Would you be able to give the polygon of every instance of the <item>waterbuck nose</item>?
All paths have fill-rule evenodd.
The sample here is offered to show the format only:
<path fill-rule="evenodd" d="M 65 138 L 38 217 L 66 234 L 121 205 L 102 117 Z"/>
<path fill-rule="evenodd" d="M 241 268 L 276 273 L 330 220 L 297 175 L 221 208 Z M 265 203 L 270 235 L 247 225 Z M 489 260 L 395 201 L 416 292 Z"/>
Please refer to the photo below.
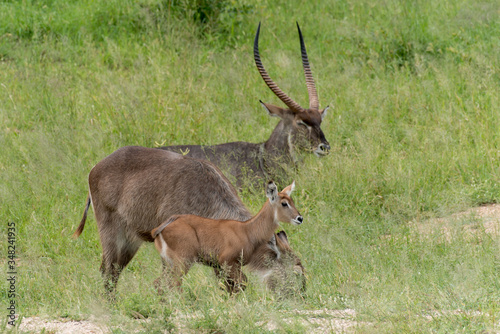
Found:
<path fill-rule="evenodd" d="M 330 147 L 329 143 L 320 143 L 318 146 L 319 151 L 320 151 L 326 154 L 327 153 L 329 152 L 330 148 Z"/>
<path fill-rule="evenodd" d="M 298 224 L 302 224 L 303 222 L 303 217 L 301 216 L 299 216 L 295 219 L 300 223 Z"/>

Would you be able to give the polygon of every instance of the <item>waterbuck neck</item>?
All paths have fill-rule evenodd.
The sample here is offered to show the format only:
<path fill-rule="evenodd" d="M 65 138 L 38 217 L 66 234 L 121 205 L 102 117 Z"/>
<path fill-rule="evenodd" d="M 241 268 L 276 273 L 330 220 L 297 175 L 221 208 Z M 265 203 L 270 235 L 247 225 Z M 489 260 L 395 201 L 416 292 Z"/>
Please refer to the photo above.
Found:
<path fill-rule="evenodd" d="M 264 147 L 267 157 L 273 158 L 284 157 L 285 162 L 291 161 L 295 163 L 295 157 L 294 150 L 292 142 L 292 130 L 291 125 L 287 124 L 284 120 L 280 120 L 280 121 L 273 131 L 269 139 L 264 143 Z"/>
<path fill-rule="evenodd" d="M 253 244 L 256 245 L 270 240 L 274 234 L 274 231 L 279 227 L 279 223 L 276 209 L 272 206 L 268 200 L 263 206 L 257 215 L 252 218 L 244 223 L 244 226 L 246 233 Z"/>

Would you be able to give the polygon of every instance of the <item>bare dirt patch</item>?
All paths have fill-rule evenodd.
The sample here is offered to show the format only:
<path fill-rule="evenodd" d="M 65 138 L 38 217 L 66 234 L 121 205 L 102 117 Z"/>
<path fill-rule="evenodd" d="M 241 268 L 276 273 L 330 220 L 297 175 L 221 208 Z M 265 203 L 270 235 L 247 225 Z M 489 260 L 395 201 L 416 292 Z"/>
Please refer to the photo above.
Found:
<path fill-rule="evenodd" d="M 437 233 L 444 235 L 447 240 L 451 240 L 454 231 L 460 230 L 471 236 L 474 236 L 483 231 L 488 234 L 497 236 L 500 235 L 500 204 L 490 204 L 483 206 L 472 208 L 462 212 L 456 213 L 446 217 L 429 219 L 424 221 L 413 221 L 409 223 L 418 233 L 425 236 L 434 235 Z"/>
<path fill-rule="evenodd" d="M 354 332 L 356 327 L 370 325 L 369 323 L 356 321 L 356 313 L 353 309 L 337 310 L 322 309 L 324 310 L 299 310 L 282 312 L 282 317 L 280 321 L 289 324 L 300 322 L 307 329 L 308 333 L 314 333 L 318 334 L 329 333 L 339 333 Z M 81 334 L 86 333 L 107 334 L 112 332 L 112 328 L 101 322 L 96 319 L 77 321 L 62 319 L 44 319 L 37 317 L 24 318 L 19 328 L 19 332 L 39 333 L 68 334 L 72 333 Z M 192 314 L 187 315 L 177 314 L 173 320 L 177 329 L 181 332 L 185 333 L 196 332 L 189 329 L 188 322 L 203 315 Z M 278 322 L 272 320 L 257 323 L 257 325 L 268 331 L 275 331 L 281 327 Z M 145 328 L 140 324 L 149 320 L 137 320 L 137 325 L 138 331 Z"/>
<path fill-rule="evenodd" d="M 332 310 L 324 309 L 322 310 L 297 310 L 288 312 L 284 312 L 284 316 L 282 320 L 286 323 L 291 324 L 297 321 L 297 315 L 301 316 L 299 322 L 308 329 L 307 333 L 314 333 L 318 334 L 329 333 L 340 333 L 353 332 L 356 327 L 370 325 L 369 323 L 356 321 L 356 313 L 353 309 L 337 310 Z M 257 323 L 269 331 L 275 331 L 280 328 L 277 322 L 273 321 Z"/>
<path fill-rule="evenodd" d="M 19 328 L 20 332 L 38 333 L 43 332 L 47 333 L 68 334 L 82 334 L 86 333 L 103 334 L 111 332 L 107 326 L 98 322 L 95 320 L 91 320 L 75 321 L 66 319 L 50 320 L 37 317 L 32 317 L 28 318 L 23 318 Z"/>

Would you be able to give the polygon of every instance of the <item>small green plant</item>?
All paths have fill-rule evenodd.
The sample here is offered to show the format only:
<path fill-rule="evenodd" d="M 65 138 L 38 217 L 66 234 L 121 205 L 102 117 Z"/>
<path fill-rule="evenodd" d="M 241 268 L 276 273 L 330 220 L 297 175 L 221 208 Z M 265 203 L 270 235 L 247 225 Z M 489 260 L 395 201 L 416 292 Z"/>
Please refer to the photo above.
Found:
<path fill-rule="evenodd" d="M 240 34 L 244 33 L 241 29 L 246 28 L 245 23 L 245 16 L 251 14 L 255 7 L 255 2 L 244 0 L 218 0 L 214 1 L 206 0 L 176 0 L 168 2 L 168 8 L 174 13 L 198 25 L 203 36 L 207 37 L 214 40 L 214 45 L 232 45 L 240 38 Z"/>

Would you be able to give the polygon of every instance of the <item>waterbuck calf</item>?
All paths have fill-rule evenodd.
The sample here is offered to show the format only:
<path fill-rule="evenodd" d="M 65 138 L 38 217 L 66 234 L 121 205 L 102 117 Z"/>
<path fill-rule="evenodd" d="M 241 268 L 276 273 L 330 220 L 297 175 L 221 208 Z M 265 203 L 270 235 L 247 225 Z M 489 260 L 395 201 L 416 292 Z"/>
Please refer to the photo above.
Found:
<path fill-rule="evenodd" d="M 294 188 L 294 183 L 279 193 L 275 184 L 272 180 L 267 186 L 266 193 L 268 199 L 258 214 L 245 222 L 233 220 L 217 220 L 191 215 L 181 215 L 172 217 L 151 232 L 156 248 L 160 254 L 163 262 L 164 274 L 170 280 L 171 285 L 180 287 L 182 278 L 194 263 L 202 263 L 215 268 L 218 275 L 223 277 L 226 287 L 230 293 L 238 292 L 246 281 L 241 270 L 242 266 L 248 265 L 259 246 L 269 241 L 274 235 L 275 231 L 279 226 L 279 221 L 296 225 L 302 224 L 303 218 L 296 209 L 290 195 Z"/>
<path fill-rule="evenodd" d="M 128 264 L 144 241 L 152 242 L 151 231 L 173 215 L 190 214 L 216 219 L 229 219 L 243 221 L 250 219 L 252 215 L 240 200 L 235 189 L 217 167 L 208 162 L 187 157 L 171 152 L 156 149 L 139 147 L 122 147 L 99 162 L 89 173 L 89 194 L 83 217 L 73 236 L 77 237 L 83 232 L 89 207 L 92 202 L 98 228 L 103 252 L 101 268 L 107 290 L 113 292 L 122 269 Z M 293 253 L 288 244 L 282 242 L 275 236 L 257 245 L 254 271 L 264 276 L 273 271 L 277 265 L 281 266 L 283 255 L 287 254 L 296 260 L 290 265 L 303 277 L 303 269 L 299 258 Z M 268 262 L 258 264 L 260 260 Z"/>
<path fill-rule="evenodd" d="M 297 22 L 297 26 L 300 40 L 302 59 L 309 99 L 309 109 L 303 108 L 284 93 L 272 80 L 263 66 L 260 58 L 258 46 L 260 28 L 259 24 L 254 42 L 254 57 L 257 68 L 264 81 L 271 90 L 288 108 L 284 108 L 269 104 L 260 102 L 270 115 L 281 118 L 268 140 L 262 143 L 234 142 L 211 146 L 189 145 L 181 145 L 162 147 L 161 149 L 182 153 L 195 158 L 209 160 L 234 177 L 238 186 L 249 182 L 255 184 L 260 180 L 268 180 L 269 178 L 282 179 L 287 169 L 297 165 L 296 150 L 310 151 L 319 156 L 325 155 L 329 153 L 330 146 L 321 128 L 321 124 L 327 112 L 328 107 L 322 110 L 319 109 L 319 101 L 302 34 Z"/>

